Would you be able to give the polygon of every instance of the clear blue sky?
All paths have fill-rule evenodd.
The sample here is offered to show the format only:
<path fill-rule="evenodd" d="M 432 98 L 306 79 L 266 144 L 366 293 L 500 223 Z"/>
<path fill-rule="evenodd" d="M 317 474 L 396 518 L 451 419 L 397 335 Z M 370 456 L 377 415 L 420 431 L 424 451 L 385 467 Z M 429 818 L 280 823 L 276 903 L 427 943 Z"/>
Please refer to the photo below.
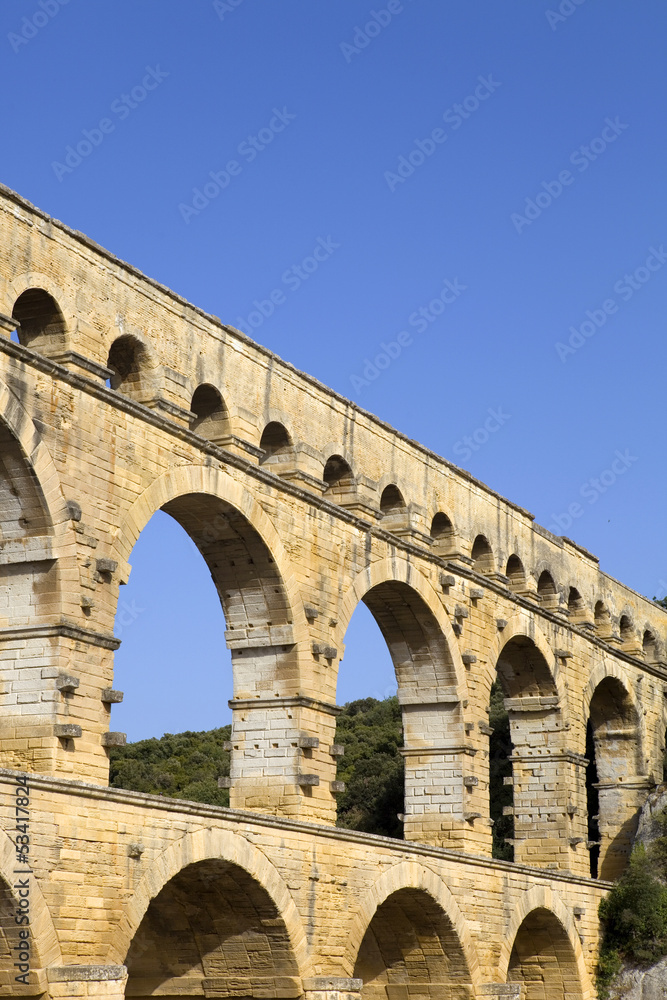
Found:
<path fill-rule="evenodd" d="M 532 511 L 547 528 L 575 501 L 583 511 L 566 532 L 599 556 L 603 568 L 650 597 L 667 591 L 665 412 L 667 248 L 665 106 L 667 6 L 660 0 L 563 0 L 513 0 L 377 0 L 95 0 L 4 0 L 0 8 L 0 81 L 4 126 L 0 179 L 27 198 L 226 322 L 254 324 L 253 337 Z M 136 737 L 227 722 L 231 680 L 221 637 L 222 619 L 206 568 L 182 530 L 161 514 L 142 536 L 133 555 L 134 575 L 120 596 L 134 611 L 126 612 L 115 682 L 127 692 L 125 705 L 114 708 L 113 726 Z M 392 676 L 374 625 L 360 615 L 349 632 L 338 700 L 388 691 Z M 365 364 L 403 330 L 412 338 L 389 368 L 363 383 Z M 634 461 L 603 494 L 590 484 L 626 449 Z M 321 237 L 334 249 L 316 272 L 299 279 L 299 267 Z M 278 287 L 286 299 L 267 319 L 252 311 Z M 185 663 L 197 681 L 186 704 L 174 678 Z M 447 279 L 458 291 L 439 316 L 429 308 Z M 501 428 L 485 440 L 481 429 L 491 407 L 505 414 Z M 80 162 L 66 151 L 85 139 L 84 129 L 99 143 Z M 225 187 L 206 203 L 196 197 L 214 172 Z M 155 677 L 165 680 L 165 705 L 155 703 Z M 165 560 L 177 561 L 180 574 L 164 573 Z"/>

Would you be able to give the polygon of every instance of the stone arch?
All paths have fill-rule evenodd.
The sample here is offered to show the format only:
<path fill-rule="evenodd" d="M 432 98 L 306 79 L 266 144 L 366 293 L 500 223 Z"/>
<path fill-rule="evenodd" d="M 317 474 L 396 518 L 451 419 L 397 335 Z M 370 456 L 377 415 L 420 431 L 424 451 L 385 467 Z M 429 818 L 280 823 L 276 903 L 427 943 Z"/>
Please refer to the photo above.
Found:
<path fill-rule="evenodd" d="M 161 394 L 163 380 L 162 365 L 154 348 L 146 337 L 136 332 L 120 332 L 109 345 L 106 367 L 112 371 L 110 382 L 111 387 L 122 395 L 143 404 L 149 404 Z"/>
<path fill-rule="evenodd" d="M 507 621 L 507 625 L 498 633 L 489 649 L 486 665 L 479 670 L 480 681 L 484 686 L 484 695 L 487 701 L 496 673 L 496 666 L 503 650 L 512 639 L 528 639 L 542 656 L 550 671 L 559 706 L 564 716 L 564 721 L 567 721 L 566 715 L 568 707 L 563 680 L 553 651 L 546 636 L 538 626 L 533 616 L 528 613 L 519 612 Z"/>
<path fill-rule="evenodd" d="M 7 288 L 8 312 L 11 316 L 17 301 L 25 293 L 32 289 L 43 291 L 55 301 L 63 320 L 63 335 L 56 350 L 57 354 L 70 347 L 72 335 L 77 323 L 77 313 L 64 289 L 50 276 L 36 270 L 30 270 L 18 276 L 9 283 Z M 35 350 L 48 355 L 48 350 L 43 350 L 41 346 L 35 345 Z"/>
<path fill-rule="evenodd" d="M 439 876 L 423 865 L 413 861 L 404 861 L 393 866 L 381 875 L 365 893 L 352 917 L 347 935 L 348 944 L 343 960 L 344 975 L 354 975 L 364 941 L 374 919 L 383 906 L 394 899 L 398 901 L 401 893 L 413 894 L 411 899 L 432 902 L 441 914 L 446 932 L 446 939 L 458 959 L 460 980 L 471 984 L 476 995 L 481 977 L 476 949 L 464 918 L 451 892 Z"/>
<path fill-rule="evenodd" d="M 569 767 L 562 758 L 564 700 L 555 666 L 555 657 L 546 640 L 528 615 L 519 613 L 512 618 L 496 638 L 489 653 L 485 674 L 480 679 L 480 688 L 488 691 L 489 716 L 488 773 L 489 812 L 493 822 L 493 855 L 502 859 L 540 865 L 560 862 L 563 837 L 567 835 L 563 820 L 570 791 Z M 558 803 L 558 810 L 543 816 L 539 806 L 546 780 L 550 782 L 551 798 Z"/>
<path fill-rule="evenodd" d="M 461 749 L 465 742 L 463 703 L 465 699 L 461 660 L 443 605 L 421 573 L 402 557 L 396 555 L 369 567 L 357 577 L 346 596 L 340 614 L 341 629 L 346 629 L 355 608 L 361 600 L 372 613 L 388 646 L 396 674 L 403 726 L 405 771 L 403 820 L 405 838 L 450 846 L 463 835 L 465 803 L 464 774 L 465 763 Z M 452 812 L 457 826 L 454 833 L 451 820 Z"/>
<path fill-rule="evenodd" d="M 60 485 L 60 479 L 55 464 L 34 423 L 21 403 L 4 381 L 0 379 L 0 424 L 4 426 L 17 444 L 24 462 L 29 469 L 36 493 L 45 511 L 44 533 L 62 535 L 68 528 L 69 514 Z"/>
<path fill-rule="evenodd" d="M 52 966 L 62 965 L 62 957 L 59 939 L 50 913 L 37 878 L 29 875 L 31 947 L 34 949 L 36 960 L 31 964 L 36 972 Z M 17 867 L 16 856 L 16 847 L 10 838 L 4 831 L 0 831 L 0 906 L 4 895 L 5 903 L 9 902 L 15 906 L 19 901 L 12 887 L 21 876 L 14 872 Z M 0 927 L 0 942 L 2 941 L 4 928 Z M 12 913 L 12 928 L 19 929 L 14 923 Z M 17 944 L 19 940 L 12 940 L 11 945 Z"/>
<path fill-rule="evenodd" d="M 204 465 L 188 465 L 171 470 L 155 480 L 135 501 L 126 514 L 116 538 L 114 549 L 120 562 L 126 562 L 142 530 L 155 512 L 182 497 L 196 494 L 220 500 L 236 510 L 248 523 L 265 545 L 275 564 L 277 573 L 285 592 L 286 603 L 295 626 L 307 636 L 307 624 L 296 579 L 278 533 L 269 518 L 246 489 L 223 470 Z"/>
<path fill-rule="evenodd" d="M 625 868 L 631 850 L 640 810 L 648 793 L 649 781 L 643 750 L 645 743 L 644 720 L 628 676 L 622 666 L 612 661 L 605 661 L 594 668 L 584 694 L 583 705 L 588 761 L 586 793 L 590 851 L 590 870 L 592 877 L 615 879 Z"/>
<path fill-rule="evenodd" d="M 187 869 L 202 863 L 221 862 L 243 872 L 270 900 L 282 921 L 300 975 L 307 969 L 308 949 L 305 929 L 293 899 L 282 877 L 263 853 L 244 838 L 230 831 L 208 828 L 186 834 L 155 858 L 125 906 L 112 938 L 106 958 L 107 964 L 122 964 L 152 902 L 169 883 Z"/>
<path fill-rule="evenodd" d="M 190 421 L 190 430 L 202 437 L 206 438 L 214 443 L 223 444 L 230 434 L 229 412 L 224 400 L 218 388 L 211 383 L 202 382 L 198 384 L 191 396 L 190 410 L 193 415 Z"/>
<path fill-rule="evenodd" d="M 441 682 L 450 686 L 455 685 L 460 696 L 464 699 L 466 689 L 465 674 L 454 632 L 441 600 L 439 596 L 424 576 L 407 559 L 395 553 L 392 557 L 375 562 L 359 573 L 347 590 L 339 612 L 339 627 L 341 639 L 344 636 L 355 609 L 368 593 L 383 585 L 392 583 L 403 584 L 415 593 L 421 600 L 432 616 L 441 632 L 450 654 L 453 674 L 450 678 L 440 677 Z"/>
<path fill-rule="evenodd" d="M 512 913 L 508 926 L 503 936 L 503 941 L 497 965 L 499 982 L 512 981 L 511 961 L 516 941 L 523 924 L 534 914 L 546 913 L 561 928 L 563 937 L 568 943 L 572 959 L 571 969 L 576 975 L 575 989 L 563 990 L 562 995 L 575 1000 L 593 1000 L 595 992 L 586 968 L 586 964 L 581 943 L 573 917 L 559 896 L 546 886 L 536 886 L 525 892 L 513 902 Z M 538 1000 L 547 994 L 526 992 L 526 1000 Z M 538 982 L 537 987 L 548 987 L 548 983 Z"/>

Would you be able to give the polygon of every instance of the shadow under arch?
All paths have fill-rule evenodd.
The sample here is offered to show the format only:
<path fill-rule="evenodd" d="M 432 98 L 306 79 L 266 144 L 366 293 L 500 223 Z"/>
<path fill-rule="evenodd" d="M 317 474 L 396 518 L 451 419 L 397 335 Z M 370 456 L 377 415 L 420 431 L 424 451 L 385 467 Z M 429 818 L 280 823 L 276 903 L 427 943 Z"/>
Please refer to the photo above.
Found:
<path fill-rule="evenodd" d="M 589 830 L 591 876 L 612 880 L 617 878 L 626 867 L 631 851 L 640 811 L 650 790 L 651 782 L 643 757 L 644 738 L 643 713 L 639 708 L 629 676 L 621 666 L 605 660 L 593 670 L 583 697 L 583 719 L 586 725 L 589 765 L 587 775 L 587 799 Z"/>
<path fill-rule="evenodd" d="M 542 1000 L 545 995 L 563 996 L 573 1000 L 594 1000 L 596 993 L 587 971 L 581 941 L 570 912 L 558 895 L 549 886 L 536 886 L 521 895 L 513 904 L 511 920 L 503 936 L 503 942 L 498 960 L 498 982 L 524 982 L 524 1000 Z M 540 966 L 541 955 L 546 961 Z M 517 942 L 523 953 L 518 953 Z M 531 929 L 531 916 L 535 920 Z"/>
<path fill-rule="evenodd" d="M 489 733 L 488 774 L 489 808 L 493 826 L 493 857 L 539 865 L 561 863 L 562 840 L 568 835 L 559 811 L 535 818 L 535 805 L 543 794 L 543 768 L 547 768 L 554 784 L 552 794 L 565 818 L 569 791 L 567 770 L 560 764 L 552 762 L 563 748 L 563 699 L 560 694 L 554 655 L 545 639 L 527 615 L 518 614 L 511 619 L 492 645 L 481 685 L 488 691 L 489 719 L 492 727 Z"/>
<path fill-rule="evenodd" d="M 295 978 L 294 997 L 301 995 L 299 979 L 307 969 L 307 941 L 305 929 L 291 895 L 280 874 L 260 850 L 232 831 L 209 828 L 186 834 L 155 858 L 124 908 L 107 953 L 107 964 L 128 964 L 128 994 L 142 993 L 138 980 L 162 982 L 185 975 L 188 985 L 181 993 L 202 992 L 202 980 L 228 976 L 248 979 L 248 996 L 254 995 L 255 988 L 271 989 L 271 979 L 277 976 Z M 254 944 L 261 960 L 261 967 L 243 966 L 238 957 L 244 942 Z M 200 988 L 191 990 L 197 979 Z"/>
<path fill-rule="evenodd" d="M 395 671 L 402 717 L 404 746 L 401 751 L 405 761 L 404 806 L 403 820 L 405 839 L 450 846 L 460 843 L 465 838 L 464 813 L 466 806 L 461 748 L 465 742 L 463 704 L 466 697 L 459 652 L 443 604 L 424 577 L 402 558 L 395 557 L 374 564 L 358 575 L 345 597 L 339 616 L 341 630 L 345 630 L 358 603 L 363 602 L 372 613 L 388 647 Z M 455 830 L 451 821 L 452 812 L 456 818 Z"/>
<path fill-rule="evenodd" d="M 420 982 L 432 996 L 439 986 L 476 994 L 480 976 L 477 956 L 469 930 L 450 890 L 432 870 L 416 862 L 402 862 L 388 869 L 367 891 L 352 918 L 347 937 L 349 943 L 343 960 L 345 974 L 364 980 L 362 999 L 388 997 L 392 986 L 409 985 L 414 992 L 419 992 Z"/>

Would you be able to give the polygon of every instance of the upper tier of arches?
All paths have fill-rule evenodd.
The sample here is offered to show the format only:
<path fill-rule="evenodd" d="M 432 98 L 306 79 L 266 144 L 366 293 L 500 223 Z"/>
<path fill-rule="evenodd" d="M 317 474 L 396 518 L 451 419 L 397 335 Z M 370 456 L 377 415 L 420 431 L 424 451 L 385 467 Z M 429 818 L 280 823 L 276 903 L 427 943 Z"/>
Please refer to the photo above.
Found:
<path fill-rule="evenodd" d="M 179 404 L 173 398 L 175 381 L 150 335 L 136 329 L 122 330 L 97 334 L 97 356 L 89 359 L 89 374 L 104 375 L 108 386 L 120 395 L 186 424 L 194 434 L 213 445 L 239 451 L 257 461 L 265 470 L 321 495 L 330 502 L 377 522 L 383 529 L 429 550 L 434 556 L 461 562 L 495 586 L 504 588 L 548 611 L 559 614 L 631 655 L 655 664 L 667 661 L 667 630 L 623 605 L 622 594 L 583 592 L 581 581 L 567 577 L 557 552 L 551 564 L 543 559 L 544 545 L 517 546 L 509 551 L 507 542 L 497 540 L 489 525 L 479 524 L 476 533 L 465 519 L 457 518 L 456 504 L 426 503 L 403 476 L 389 472 L 373 479 L 355 457 L 353 446 L 334 442 L 321 449 L 301 438 L 288 413 L 270 408 L 264 416 L 249 414 L 241 399 L 232 400 L 229 387 L 187 375 L 177 381 L 182 387 Z M 85 361 L 79 353 L 82 325 L 72 302 L 50 277 L 30 271 L 10 283 L 15 295 L 10 309 L 20 345 L 55 361 L 80 367 Z"/>

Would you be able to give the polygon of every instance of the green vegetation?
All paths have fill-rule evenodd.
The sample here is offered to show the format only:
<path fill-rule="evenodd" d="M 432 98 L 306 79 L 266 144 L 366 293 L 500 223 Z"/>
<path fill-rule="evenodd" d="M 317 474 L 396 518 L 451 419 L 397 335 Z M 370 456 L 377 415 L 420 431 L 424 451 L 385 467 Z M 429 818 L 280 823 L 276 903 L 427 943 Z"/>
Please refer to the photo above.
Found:
<path fill-rule="evenodd" d="M 217 788 L 217 777 L 229 774 L 230 753 L 222 748 L 225 741 L 230 739 L 231 726 L 226 726 L 206 732 L 184 732 L 176 735 L 166 734 L 159 739 L 151 738 L 115 748 L 111 751 L 110 786 L 222 806 L 229 806 L 229 791 Z"/>
<path fill-rule="evenodd" d="M 403 812 L 403 760 L 398 749 L 403 744 L 401 713 L 396 697 L 381 702 L 369 697 L 345 705 L 337 723 L 336 741 L 345 745 L 345 756 L 339 760 L 337 778 L 346 782 L 346 791 L 338 796 L 338 825 L 345 828 L 402 838 L 402 826 L 397 814 Z M 217 777 L 229 775 L 230 755 L 222 746 L 230 737 L 230 726 L 204 732 L 187 732 L 139 741 L 111 750 L 110 786 L 222 806 L 229 805 L 229 791 L 217 788 Z"/>
<path fill-rule="evenodd" d="M 345 755 L 339 761 L 337 778 L 346 783 L 346 791 L 338 796 L 338 827 L 402 838 L 403 830 L 398 814 L 404 812 L 404 761 L 398 750 L 403 744 L 401 709 L 397 697 L 380 701 L 370 697 L 346 704 L 337 721 L 336 742 L 345 745 Z"/>
<path fill-rule="evenodd" d="M 603 929 L 603 935 L 598 966 L 598 996 L 603 1000 L 609 996 L 609 986 L 624 962 L 642 966 L 653 964 L 667 954 L 667 847 L 667 808 L 653 818 L 661 834 L 646 848 L 641 843 L 633 850 L 628 867 L 599 906 L 599 914 Z"/>
<path fill-rule="evenodd" d="M 494 729 L 489 741 L 489 768 L 490 814 L 493 824 L 492 857 L 512 861 L 514 856 L 512 840 L 514 833 L 514 816 L 503 816 L 503 807 L 513 805 L 513 790 L 511 786 L 504 783 L 504 778 L 512 776 L 512 766 L 510 758 L 513 749 L 511 740 L 509 718 L 504 706 L 504 693 L 498 679 L 492 684 L 489 709 L 489 725 Z"/>

